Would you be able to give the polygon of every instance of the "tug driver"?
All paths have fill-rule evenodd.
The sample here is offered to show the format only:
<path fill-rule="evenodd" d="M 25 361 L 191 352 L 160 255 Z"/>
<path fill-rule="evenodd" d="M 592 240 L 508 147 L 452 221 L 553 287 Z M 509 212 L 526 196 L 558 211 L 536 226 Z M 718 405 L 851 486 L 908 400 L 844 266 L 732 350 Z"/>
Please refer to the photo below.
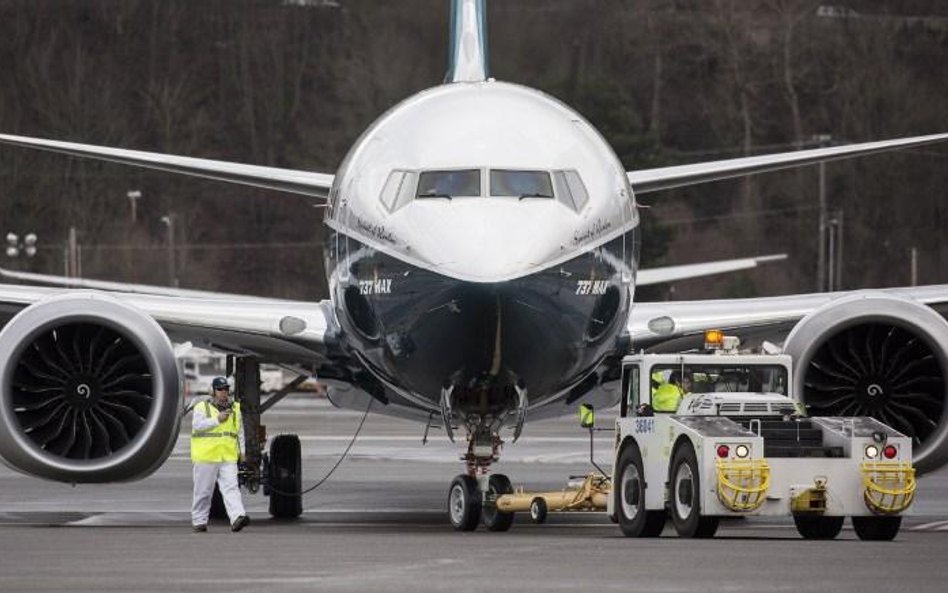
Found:
<path fill-rule="evenodd" d="M 692 386 L 692 380 L 690 374 L 681 375 L 681 372 L 676 370 L 671 373 L 668 381 L 659 385 L 654 391 L 652 395 L 652 408 L 655 412 L 670 413 L 676 412 L 681 401 L 684 395 L 691 392 Z"/>

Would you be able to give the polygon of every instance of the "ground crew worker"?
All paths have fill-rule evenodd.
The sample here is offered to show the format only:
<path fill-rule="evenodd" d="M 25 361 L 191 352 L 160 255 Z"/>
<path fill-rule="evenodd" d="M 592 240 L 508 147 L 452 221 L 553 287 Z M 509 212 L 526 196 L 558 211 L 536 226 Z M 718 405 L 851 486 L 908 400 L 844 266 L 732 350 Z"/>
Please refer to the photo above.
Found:
<path fill-rule="evenodd" d="M 249 523 L 241 498 L 238 482 L 238 461 L 242 460 L 245 447 L 243 427 L 239 404 L 230 400 L 229 385 L 225 377 L 216 377 L 212 382 L 212 398 L 199 402 L 194 406 L 191 439 L 191 456 L 193 464 L 193 482 L 192 525 L 195 532 L 206 532 L 215 483 L 219 487 L 230 522 L 232 531 L 238 532 Z"/>
<path fill-rule="evenodd" d="M 687 375 L 683 377 L 679 371 L 675 371 L 671 373 L 668 382 L 661 384 L 654 392 L 652 398 L 652 409 L 656 412 L 676 412 L 683 396 L 691 390 L 691 379 Z"/>
<path fill-rule="evenodd" d="M 662 384 L 666 383 L 664 371 L 653 371 L 650 378 L 652 393 Z"/>

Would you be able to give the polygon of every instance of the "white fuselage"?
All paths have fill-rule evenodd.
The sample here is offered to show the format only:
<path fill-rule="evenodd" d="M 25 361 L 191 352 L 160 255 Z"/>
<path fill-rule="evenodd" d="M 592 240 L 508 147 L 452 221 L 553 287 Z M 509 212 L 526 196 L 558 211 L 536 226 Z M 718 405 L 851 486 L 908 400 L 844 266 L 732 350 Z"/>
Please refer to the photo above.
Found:
<path fill-rule="evenodd" d="M 512 84 L 490 81 L 444 85 L 416 94 L 385 113 L 359 139 L 337 172 L 325 221 L 330 230 L 326 252 L 330 289 L 340 322 L 368 369 L 417 405 L 436 410 L 442 390 L 452 386 L 460 414 L 502 415 L 519 406 L 547 403 L 570 392 L 616 347 L 616 337 L 623 331 L 634 288 L 638 216 L 624 169 L 602 136 L 574 110 L 538 91 Z M 466 194 L 422 196 L 425 172 L 465 173 L 480 185 Z M 511 171 L 537 173 L 550 181 L 550 195 L 542 197 L 497 191 L 499 176 Z"/>

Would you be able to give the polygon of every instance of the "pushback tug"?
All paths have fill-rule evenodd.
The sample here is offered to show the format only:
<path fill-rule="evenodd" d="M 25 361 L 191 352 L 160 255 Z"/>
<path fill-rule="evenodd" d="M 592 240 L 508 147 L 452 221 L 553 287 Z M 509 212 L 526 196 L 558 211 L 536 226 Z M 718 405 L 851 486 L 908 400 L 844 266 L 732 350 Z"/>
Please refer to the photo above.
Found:
<path fill-rule="evenodd" d="M 832 539 L 840 533 L 845 517 L 850 516 L 857 536 L 867 540 L 891 540 L 898 534 L 903 513 L 911 506 L 916 488 L 911 439 L 871 417 L 807 417 L 804 406 L 792 398 L 792 360 L 788 355 L 738 353 L 738 339 L 715 331 L 706 333 L 705 351 L 691 354 L 636 354 L 622 360 L 622 400 L 616 424 L 615 455 L 611 478 L 595 473 L 561 492 L 543 493 L 516 492 L 500 495 L 493 501 L 498 512 L 528 510 L 536 521 L 544 519 L 548 511 L 606 509 L 627 537 L 654 537 L 661 534 L 669 518 L 680 537 L 713 537 L 723 516 L 792 516 L 800 535 L 807 539 Z M 674 376 L 691 381 L 675 412 L 656 412 L 652 396 Z"/>

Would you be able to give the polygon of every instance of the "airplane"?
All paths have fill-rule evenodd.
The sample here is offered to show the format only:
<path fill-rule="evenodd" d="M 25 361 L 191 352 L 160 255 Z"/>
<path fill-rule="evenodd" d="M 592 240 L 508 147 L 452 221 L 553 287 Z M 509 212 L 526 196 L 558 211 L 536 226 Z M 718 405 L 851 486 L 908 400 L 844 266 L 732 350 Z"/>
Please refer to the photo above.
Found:
<path fill-rule="evenodd" d="M 618 360 L 633 349 L 672 352 L 689 349 L 712 327 L 740 335 L 749 343 L 777 343 L 794 356 L 796 394 L 817 414 L 875 416 L 915 439 L 915 466 L 924 473 L 948 462 L 946 386 L 948 363 L 948 285 L 728 300 L 634 303 L 635 286 L 753 267 L 774 258 L 765 257 L 647 270 L 637 265 L 641 236 L 637 196 L 668 189 L 941 142 L 948 133 L 626 172 L 606 140 L 575 110 L 541 91 L 491 78 L 488 67 L 485 0 L 451 0 L 449 63 L 444 83 L 412 95 L 382 115 L 360 136 L 334 174 L 295 170 L 3 134 L 3 143 L 325 199 L 325 257 L 330 298 L 319 302 L 293 301 L 4 271 L 7 277 L 50 286 L 0 284 L 5 325 L 0 333 L 0 455 L 13 469 L 46 479 L 82 484 L 137 479 L 152 473 L 170 454 L 183 414 L 173 340 L 235 355 L 239 388 L 249 400 L 245 422 L 259 423 L 259 393 L 254 392 L 260 360 L 318 373 L 334 406 L 409 418 L 465 436 L 464 471 L 449 488 L 449 517 L 456 530 L 476 529 L 482 493 L 509 489 L 509 479 L 489 471 L 501 452 L 503 429 L 517 439 L 528 422 L 573 412 L 581 401 L 605 407 L 619 402 Z M 285 477 L 281 492 L 271 492 L 270 514 L 287 518 L 300 515 L 299 441 L 277 436 L 267 456 L 270 469 Z M 487 528 L 501 532 L 510 526 L 494 519 Z"/>

